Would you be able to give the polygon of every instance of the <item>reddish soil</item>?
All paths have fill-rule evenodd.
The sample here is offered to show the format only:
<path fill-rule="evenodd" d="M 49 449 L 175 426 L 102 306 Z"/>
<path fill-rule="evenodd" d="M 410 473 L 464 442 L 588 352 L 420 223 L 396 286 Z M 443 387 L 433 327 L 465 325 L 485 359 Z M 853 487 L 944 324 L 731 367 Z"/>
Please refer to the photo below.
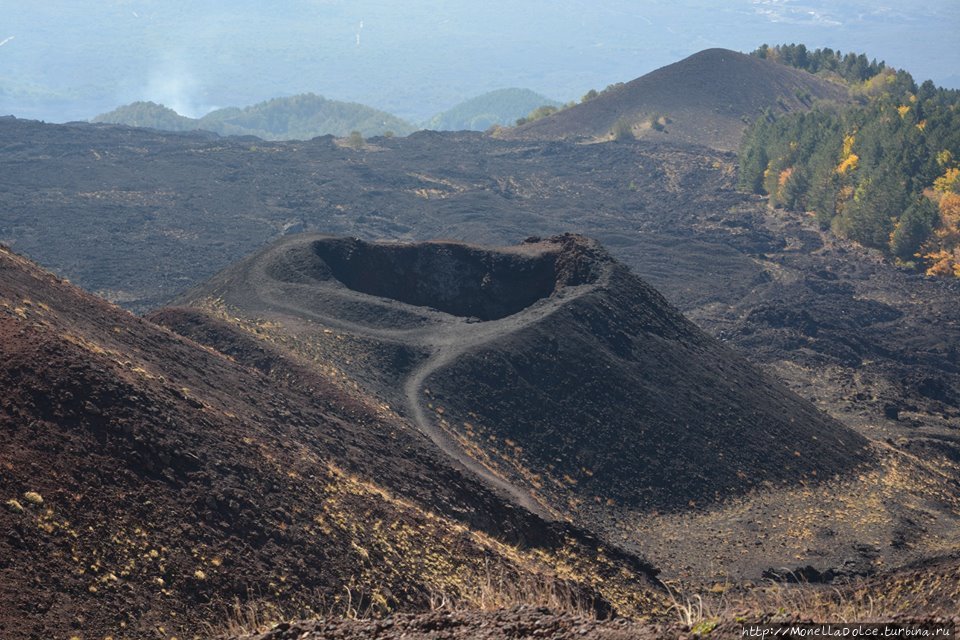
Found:
<path fill-rule="evenodd" d="M 0 425 L 3 441 L 0 461 L 0 637 L 25 638 L 185 636 L 206 624 L 218 629 L 233 601 L 265 600 L 282 611 L 423 609 L 433 593 L 455 595 L 493 567 L 513 580 L 556 580 L 551 555 L 569 549 L 585 561 L 564 584 L 603 611 L 613 606 L 600 592 L 620 583 L 622 596 L 647 607 L 660 597 L 649 570 L 639 559 L 610 549 L 598 553 L 596 539 L 567 525 L 546 523 L 504 501 L 448 463 L 416 429 L 359 396 L 236 334 L 228 325 L 204 320 L 204 331 L 233 346 L 234 359 L 211 351 L 82 292 L 5 250 L 0 250 Z"/>

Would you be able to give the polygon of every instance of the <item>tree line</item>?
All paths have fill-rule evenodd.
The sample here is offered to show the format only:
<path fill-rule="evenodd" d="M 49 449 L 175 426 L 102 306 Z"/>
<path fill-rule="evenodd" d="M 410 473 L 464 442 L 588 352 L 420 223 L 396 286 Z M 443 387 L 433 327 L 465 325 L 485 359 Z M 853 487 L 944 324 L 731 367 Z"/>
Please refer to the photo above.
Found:
<path fill-rule="evenodd" d="M 827 75 L 834 74 L 850 83 L 863 82 L 883 72 L 887 67 L 883 61 L 869 60 L 864 53 L 858 54 L 851 52 L 844 54 L 839 50 L 828 48 L 809 50 L 802 44 L 788 44 L 771 46 L 764 44 L 749 54 L 753 56 L 777 62 L 805 70 L 811 73 Z"/>

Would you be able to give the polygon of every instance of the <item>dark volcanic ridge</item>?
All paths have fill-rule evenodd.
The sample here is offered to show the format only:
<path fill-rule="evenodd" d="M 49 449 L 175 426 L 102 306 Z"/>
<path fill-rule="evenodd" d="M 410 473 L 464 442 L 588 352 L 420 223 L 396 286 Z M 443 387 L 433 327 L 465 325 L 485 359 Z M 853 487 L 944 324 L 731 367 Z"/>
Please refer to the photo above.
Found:
<path fill-rule="evenodd" d="M 676 63 L 663 67 L 634 80 L 614 87 L 591 100 L 504 133 L 506 137 L 534 139 L 556 139 L 576 137 L 607 138 L 620 121 L 630 126 L 636 137 L 657 137 L 697 144 L 728 151 L 737 150 L 744 128 L 766 108 L 781 112 L 808 109 L 818 101 L 844 101 L 849 98 L 845 87 L 803 71 L 729 50 L 716 48 L 702 51 Z"/>
<path fill-rule="evenodd" d="M 823 414 L 687 321 L 657 293 L 592 241 L 572 235 L 530 240 L 510 248 L 484 248 L 452 243 L 372 243 L 314 235 L 288 237 L 231 268 L 176 302 L 203 306 L 213 300 L 235 313 L 277 322 L 301 342 L 313 340 L 321 351 L 331 329 L 351 337 L 352 363 L 340 361 L 351 377 L 364 383 L 370 393 L 400 407 L 444 451 L 530 509 L 569 518 L 584 514 L 593 527 L 603 522 L 608 505 L 673 510 L 741 495 L 768 484 L 791 485 L 849 473 L 870 460 L 866 440 Z M 391 374 L 386 380 L 365 374 L 366 362 L 390 353 Z"/>
<path fill-rule="evenodd" d="M 662 592 L 649 565 L 568 524 L 545 522 L 496 495 L 445 456 L 413 426 L 375 400 L 339 384 L 231 324 L 188 312 L 165 311 L 163 316 L 227 346 L 224 355 L 133 316 L 62 281 L 4 248 L 0 252 L 0 502 L 0 637 L 189 637 L 215 634 L 235 602 L 299 616 L 425 610 L 436 597 L 468 606 L 480 597 L 511 603 L 509 594 L 498 592 L 494 579 L 559 589 L 600 612 L 662 610 Z"/>

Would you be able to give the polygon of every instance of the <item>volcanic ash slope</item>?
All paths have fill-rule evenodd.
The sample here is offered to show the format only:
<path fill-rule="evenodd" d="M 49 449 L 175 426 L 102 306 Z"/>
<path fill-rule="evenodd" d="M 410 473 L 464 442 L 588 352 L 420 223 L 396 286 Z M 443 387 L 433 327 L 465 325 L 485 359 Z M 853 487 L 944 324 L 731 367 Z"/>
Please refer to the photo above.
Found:
<path fill-rule="evenodd" d="M 671 511 L 717 502 L 762 488 L 813 483 L 848 473 L 871 460 L 865 439 L 825 415 L 687 321 L 656 292 L 592 241 L 575 235 L 529 240 L 515 247 L 491 248 L 444 242 L 397 244 L 305 235 L 285 239 L 224 272 L 179 302 L 258 321 L 260 329 L 302 356 L 337 364 L 339 371 L 411 418 L 440 449 L 515 501 L 546 516 L 579 519 L 601 528 L 617 517 L 618 508 Z"/>
<path fill-rule="evenodd" d="M 0 638 L 107 637 L 132 638 L 216 636 L 235 607 L 277 617 L 308 615 L 311 610 L 340 614 L 422 611 L 437 597 L 469 608 L 482 598 L 507 606 L 518 603 L 521 584 L 544 593 L 560 590 L 586 606 L 636 615 L 663 609 L 663 594 L 646 563 L 564 523 L 546 522 L 504 500 L 451 463 L 416 427 L 361 393 L 345 389 L 229 323 L 198 314 L 163 312 L 165 318 L 194 319 L 193 329 L 228 346 L 231 356 L 206 348 L 83 292 L 0 246 L 0 614 Z"/>

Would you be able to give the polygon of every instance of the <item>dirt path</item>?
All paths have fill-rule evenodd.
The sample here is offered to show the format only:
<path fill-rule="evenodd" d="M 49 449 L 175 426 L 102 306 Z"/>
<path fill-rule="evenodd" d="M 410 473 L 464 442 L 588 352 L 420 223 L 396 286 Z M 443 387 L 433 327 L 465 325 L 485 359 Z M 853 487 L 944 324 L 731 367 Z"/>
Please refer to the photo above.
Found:
<path fill-rule="evenodd" d="M 597 283 L 564 288 L 556 294 L 539 300 L 519 313 L 500 319 L 483 322 L 451 315 L 427 308 L 413 307 L 413 312 L 425 319 L 421 326 L 400 329 L 353 322 L 332 316 L 296 302 L 304 298 L 290 294 L 289 287 L 277 288 L 268 274 L 255 267 L 258 273 L 248 274 L 247 281 L 258 283 L 247 295 L 257 298 L 258 306 L 271 311 L 285 313 L 364 338 L 401 344 L 426 351 L 430 355 L 402 378 L 402 391 L 408 415 L 420 430 L 443 452 L 493 487 L 508 495 L 517 504 L 545 519 L 552 520 L 557 516 L 526 489 L 511 482 L 468 454 L 426 409 L 423 389 L 426 381 L 436 372 L 454 362 L 465 353 L 538 322 L 570 302 L 604 284 L 607 278 L 601 277 Z M 351 290 L 331 287 L 329 291 L 330 298 L 342 301 L 371 298 Z M 410 311 L 411 306 L 391 300 L 378 298 L 376 302 Z"/>
<path fill-rule="evenodd" d="M 546 519 L 553 519 L 547 508 L 543 505 L 529 492 L 494 473 L 493 471 L 467 454 L 446 431 L 427 415 L 423 405 L 423 383 L 433 373 L 454 359 L 461 352 L 438 350 L 435 354 L 414 371 L 405 381 L 404 392 L 410 416 L 424 434 L 428 436 L 441 451 L 458 462 L 490 485 L 508 494 L 517 504 Z"/>

